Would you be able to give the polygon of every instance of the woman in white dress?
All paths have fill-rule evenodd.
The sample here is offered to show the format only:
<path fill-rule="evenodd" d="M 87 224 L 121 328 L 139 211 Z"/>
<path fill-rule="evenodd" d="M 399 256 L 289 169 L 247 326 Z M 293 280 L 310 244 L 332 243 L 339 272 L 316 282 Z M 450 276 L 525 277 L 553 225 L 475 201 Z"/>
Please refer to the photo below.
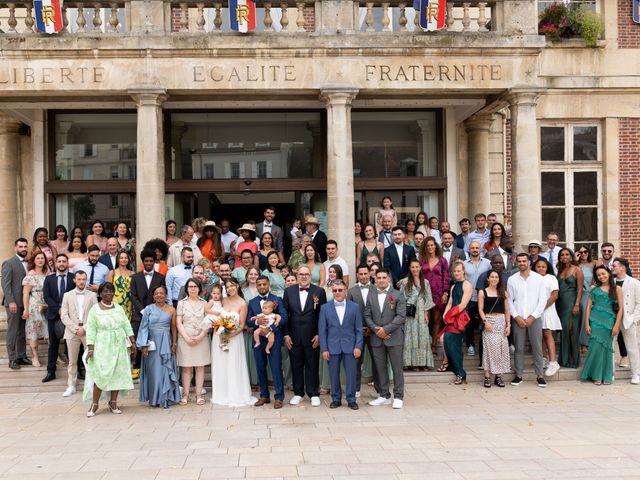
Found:
<path fill-rule="evenodd" d="M 252 405 L 257 401 L 252 395 L 246 358 L 245 345 L 242 334 L 245 324 L 248 310 L 247 305 L 242 296 L 239 283 L 232 277 L 226 280 L 225 285 L 227 296 L 222 303 L 223 309 L 228 312 L 236 312 L 239 316 L 238 329 L 226 336 L 227 348 L 223 350 L 221 346 L 222 328 L 217 329 L 213 336 L 212 349 L 212 383 L 213 391 L 211 401 L 214 404 L 234 407 Z"/>
<path fill-rule="evenodd" d="M 562 325 L 556 310 L 555 303 L 558 297 L 559 289 L 558 281 L 553 272 L 551 264 L 544 258 L 540 257 L 534 264 L 534 270 L 543 277 L 545 288 L 546 305 L 542 315 L 543 325 L 543 345 L 547 347 L 549 358 L 549 363 L 544 375 L 551 376 L 555 374 L 560 369 L 557 359 L 554 336 L 554 331 L 558 330 L 562 331 Z"/>

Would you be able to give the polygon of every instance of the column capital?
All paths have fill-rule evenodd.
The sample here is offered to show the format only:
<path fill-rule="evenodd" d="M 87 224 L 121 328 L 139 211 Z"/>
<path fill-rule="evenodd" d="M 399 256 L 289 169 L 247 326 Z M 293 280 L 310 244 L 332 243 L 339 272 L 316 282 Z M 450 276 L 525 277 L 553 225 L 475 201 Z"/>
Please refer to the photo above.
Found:
<path fill-rule="evenodd" d="M 137 85 L 139 86 L 134 86 L 128 89 L 128 93 L 136 103 L 137 107 L 148 106 L 161 107 L 168 97 L 166 93 L 166 89 L 158 86 L 150 85 Z"/>
<path fill-rule="evenodd" d="M 537 100 L 539 96 L 543 91 L 542 89 L 510 89 L 505 97 L 505 99 L 509 102 L 510 106 L 530 106 L 535 107 L 537 104 Z"/>
<path fill-rule="evenodd" d="M 12 134 L 10 133 L 16 134 L 18 133 L 22 124 L 20 121 L 0 111 L 0 134 Z"/>
<path fill-rule="evenodd" d="M 352 102 L 356 97 L 359 91 L 356 87 L 345 85 L 330 85 L 322 88 L 319 97 L 323 101 L 327 107 L 337 105 L 341 105 L 350 106 Z"/>
<path fill-rule="evenodd" d="M 470 117 L 464 122 L 467 132 L 478 131 L 482 131 L 489 132 L 494 119 L 492 114 L 477 114 Z"/>

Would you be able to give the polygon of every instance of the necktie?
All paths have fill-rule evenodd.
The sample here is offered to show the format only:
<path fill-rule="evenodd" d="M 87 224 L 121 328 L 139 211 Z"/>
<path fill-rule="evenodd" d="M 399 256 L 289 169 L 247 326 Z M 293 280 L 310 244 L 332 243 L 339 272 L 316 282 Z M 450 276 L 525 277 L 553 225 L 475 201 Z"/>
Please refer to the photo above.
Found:
<path fill-rule="evenodd" d="M 153 271 L 149 272 L 146 272 L 145 270 L 145 275 L 148 276 L 152 276 L 154 272 Z"/>
<path fill-rule="evenodd" d="M 300 287 L 300 291 L 302 292 L 303 291 L 309 292 L 309 288 L 307 287 Z"/>
<path fill-rule="evenodd" d="M 58 284 L 59 292 L 59 298 L 61 304 L 65 291 L 65 280 L 63 275 L 59 275 L 59 286 Z"/>
<path fill-rule="evenodd" d="M 553 255 L 553 250 L 554 249 L 550 250 L 549 261 L 552 266 L 554 266 Z"/>

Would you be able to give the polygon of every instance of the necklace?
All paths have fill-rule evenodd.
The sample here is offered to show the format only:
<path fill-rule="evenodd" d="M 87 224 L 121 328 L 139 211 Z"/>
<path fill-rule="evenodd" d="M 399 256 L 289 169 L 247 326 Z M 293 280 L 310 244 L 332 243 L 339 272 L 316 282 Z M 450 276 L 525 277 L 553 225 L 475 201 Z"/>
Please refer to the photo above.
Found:
<path fill-rule="evenodd" d="M 105 304 L 101 299 L 100 304 L 106 308 L 113 308 L 114 305 L 113 302 L 109 304 Z"/>

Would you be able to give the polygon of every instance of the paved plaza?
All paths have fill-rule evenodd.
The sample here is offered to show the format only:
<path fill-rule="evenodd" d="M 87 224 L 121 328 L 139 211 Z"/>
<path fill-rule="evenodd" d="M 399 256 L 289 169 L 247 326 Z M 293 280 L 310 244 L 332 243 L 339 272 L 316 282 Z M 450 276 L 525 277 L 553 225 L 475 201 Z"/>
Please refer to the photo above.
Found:
<path fill-rule="evenodd" d="M 121 402 L 124 413 L 120 416 L 109 413 L 104 402 L 97 416 L 88 420 L 80 395 L 64 400 L 59 392 L 0 393 L 0 479 L 80 479 L 105 480 L 262 478 L 375 479 L 491 479 L 640 478 L 640 389 L 622 380 L 611 386 L 598 387 L 577 382 L 553 382 L 543 390 L 530 381 L 518 387 L 484 389 L 478 382 L 461 388 L 446 383 L 408 384 L 404 410 L 366 406 L 365 401 L 374 397 L 371 388 L 364 389 L 359 411 L 328 408 L 329 397 L 322 397 L 323 407 L 313 409 L 307 400 L 301 405 L 276 411 L 270 406 L 232 409 L 191 404 L 166 410 L 152 409 L 137 402 L 137 390 Z"/>

